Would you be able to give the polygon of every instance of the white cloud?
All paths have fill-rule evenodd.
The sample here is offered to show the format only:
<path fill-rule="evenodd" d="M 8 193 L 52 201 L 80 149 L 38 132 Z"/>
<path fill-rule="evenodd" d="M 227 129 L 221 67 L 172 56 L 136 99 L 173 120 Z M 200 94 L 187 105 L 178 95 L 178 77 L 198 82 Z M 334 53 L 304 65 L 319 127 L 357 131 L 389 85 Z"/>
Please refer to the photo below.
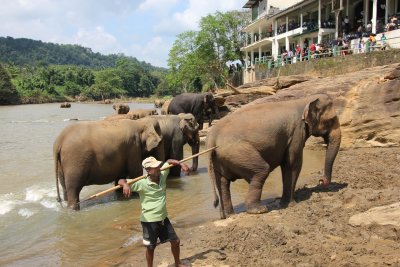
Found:
<path fill-rule="evenodd" d="M 139 61 L 143 61 L 150 62 L 151 64 L 156 66 L 167 67 L 167 62 L 169 50 L 172 45 L 172 41 L 169 41 L 159 36 L 156 36 L 150 40 L 150 41 L 143 45 L 135 44 L 131 46 L 129 50 L 124 51 L 124 54 L 136 57 Z"/>
<path fill-rule="evenodd" d="M 156 0 L 145 0 L 144 2 L 139 5 L 138 10 L 142 12 L 150 11 L 159 14 L 166 14 L 170 10 L 177 4 L 178 4 L 179 0 L 162 0 L 164 1 Z"/>
<path fill-rule="evenodd" d="M 117 39 L 111 34 L 106 32 L 101 26 L 97 26 L 94 30 L 79 29 L 77 33 L 73 36 L 72 43 L 79 44 L 85 47 L 90 47 L 93 51 L 98 52 L 105 54 L 116 53 L 121 49 Z"/>

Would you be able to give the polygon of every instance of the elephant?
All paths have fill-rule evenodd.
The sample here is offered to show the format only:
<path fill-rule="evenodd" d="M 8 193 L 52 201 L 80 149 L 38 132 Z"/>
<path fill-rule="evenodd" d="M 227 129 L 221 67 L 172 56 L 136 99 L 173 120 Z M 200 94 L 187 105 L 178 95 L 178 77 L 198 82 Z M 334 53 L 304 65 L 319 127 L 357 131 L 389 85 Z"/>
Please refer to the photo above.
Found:
<path fill-rule="evenodd" d="M 60 107 L 61 108 L 70 108 L 71 106 L 71 104 L 67 102 L 65 102 L 61 104 Z"/>
<path fill-rule="evenodd" d="M 144 158 L 149 155 L 150 151 L 154 151 L 158 154 L 163 155 L 163 143 L 160 129 L 157 119 L 147 118 L 140 121 L 125 120 L 78 122 L 64 128 L 55 141 L 53 147 L 53 154 L 55 167 L 58 201 L 61 202 L 59 191 L 59 180 L 63 190 L 64 199 L 67 203 L 68 207 L 76 210 L 80 210 L 79 199 L 79 194 L 84 186 L 95 184 L 106 184 L 114 181 L 115 185 L 122 178 L 134 178 L 143 174 L 141 163 Z"/>
<path fill-rule="evenodd" d="M 260 101 L 256 104 L 249 104 L 220 120 L 208 133 L 206 141 L 208 148 L 219 146 L 210 153 L 208 171 L 214 188 L 214 207 L 217 207 L 220 200 L 220 214 L 221 220 L 234 213 L 231 197 L 230 183 L 239 178 L 245 179 L 249 185 L 249 190 L 245 200 L 245 204 L 247 213 L 260 213 L 267 212 L 267 208 L 261 204 L 261 196 L 263 185 L 270 172 L 280 165 L 282 175 L 283 191 L 280 203 L 282 207 L 295 204 L 294 195 L 296 184 L 302 165 L 303 150 L 306 140 L 311 136 L 322 137 L 327 145 L 325 161 L 324 176 L 320 181 L 326 187 L 331 181 L 333 164 L 340 147 L 341 133 L 338 117 L 333 106 L 332 98 L 325 94 L 319 94 L 306 97 L 301 99 L 272 102 Z"/>
<path fill-rule="evenodd" d="M 156 108 L 161 108 L 162 106 L 165 102 L 165 100 L 163 99 L 156 99 L 155 101 L 154 99 L 154 104 Z"/>
<path fill-rule="evenodd" d="M 219 111 L 214 99 L 212 93 L 205 93 L 201 94 L 195 93 L 184 93 L 174 97 L 169 105 L 168 110 L 168 114 L 190 113 L 193 114 L 199 124 L 200 128 L 199 129 L 203 129 L 204 115 L 208 113 L 210 109 L 214 111 L 219 119 L 220 117 Z M 209 124 L 211 124 L 211 116 L 210 120 Z"/>
<path fill-rule="evenodd" d="M 132 119 L 135 120 L 149 116 L 154 115 L 158 115 L 156 109 L 136 109 L 129 112 L 128 111 L 128 115 L 132 116 Z"/>
<path fill-rule="evenodd" d="M 161 109 L 161 115 L 167 115 L 168 113 L 168 108 L 171 101 L 172 100 L 166 100 L 162 106 Z"/>
<path fill-rule="evenodd" d="M 115 114 L 105 117 L 104 120 L 108 121 L 121 120 L 123 119 L 136 120 L 136 116 L 132 115 L 134 114 Z"/>
<path fill-rule="evenodd" d="M 192 155 L 199 153 L 199 126 L 192 114 L 184 114 L 182 113 L 177 115 L 159 115 L 151 116 L 151 118 L 155 118 L 159 123 L 163 140 L 165 153 L 163 156 L 159 155 L 154 155 L 158 158 L 170 159 L 175 159 L 179 160 L 183 159 L 183 146 L 187 143 L 192 147 Z M 181 169 L 179 166 L 171 168 L 170 175 L 179 177 Z M 196 171 L 198 166 L 198 156 L 192 159 L 192 171 Z"/>
<path fill-rule="evenodd" d="M 130 108 L 128 104 L 122 103 L 116 103 L 118 104 L 113 104 L 113 109 L 116 110 L 117 114 L 127 114 L 129 112 Z"/>

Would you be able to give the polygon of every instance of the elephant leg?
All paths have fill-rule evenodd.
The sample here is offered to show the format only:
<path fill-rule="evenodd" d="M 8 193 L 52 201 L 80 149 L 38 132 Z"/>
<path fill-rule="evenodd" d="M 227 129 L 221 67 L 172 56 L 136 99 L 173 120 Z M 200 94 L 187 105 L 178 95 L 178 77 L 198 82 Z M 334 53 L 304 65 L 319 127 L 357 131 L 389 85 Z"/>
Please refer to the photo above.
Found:
<path fill-rule="evenodd" d="M 295 204 L 294 199 L 294 194 L 298 177 L 300 173 L 302 166 L 302 148 L 298 155 L 287 155 L 284 162 L 281 166 L 282 175 L 283 189 L 282 197 L 280 203 L 282 207 L 291 206 Z"/>
<path fill-rule="evenodd" d="M 79 210 L 80 208 L 79 201 L 79 194 L 83 187 L 82 179 L 86 176 L 84 176 L 78 171 L 73 171 L 66 174 L 65 182 L 67 194 L 67 207 L 72 209 L 75 210 Z"/>
<path fill-rule="evenodd" d="M 256 214 L 264 213 L 268 211 L 266 207 L 266 206 L 261 204 L 261 197 L 263 186 L 267 177 L 268 177 L 269 171 L 263 171 L 265 172 L 261 172 L 257 173 L 251 178 L 249 186 L 249 190 L 246 199 L 245 203 L 246 205 L 247 213 Z"/>
<path fill-rule="evenodd" d="M 220 178 L 221 180 L 221 193 L 220 193 L 222 200 L 221 198 L 222 203 L 221 206 L 222 206 L 226 216 L 229 217 L 234 214 L 235 214 L 232 203 L 231 199 L 231 195 L 230 188 L 231 181 L 229 180 L 225 177 L 221 176 Z"/>
<path fill-rule="evenodd" d="M 65 188 L 63 188 L 63 195 L 64 201 L 68 201 L 68 196 L 67 192 Z"/>
<path fill-rule="evenodd" d="M 199 153 L 200 146 L 200 142 L 199 137 L 200 136 L 196 135 L 196 145 L 195 143 L 192 147 L 191 145 L 192 153 L 192 155 Z M 198 157 L 196 157 L 192 159 L 192 166 L 191 171 L 197 171 L 198 165 Z"/>
<path fill-rule="evenodd" d="M 68 208 L 70 208 L 74 210 L 80 210 L 79 199 L 79 194 L 81 189 L 75 188 L 68 188 L 67 192 L 68 198 L 67 204 Z"/>

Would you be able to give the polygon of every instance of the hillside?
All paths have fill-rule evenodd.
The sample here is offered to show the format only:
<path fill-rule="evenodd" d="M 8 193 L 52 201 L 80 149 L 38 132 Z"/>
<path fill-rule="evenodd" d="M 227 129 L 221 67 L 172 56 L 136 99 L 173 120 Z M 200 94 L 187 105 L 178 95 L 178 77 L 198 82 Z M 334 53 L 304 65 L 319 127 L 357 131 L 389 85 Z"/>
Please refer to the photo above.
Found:
<path fill-rule="evenodd" d="M 14 62 L 12 63 L 19 66 L 28 65 L 36 65 L 40 64 L 45 65 L 71 65 L 98 68 L 109 67 L 115 67 L 118 59 L 123 58 L 127 58 L 136 64 L 141 65 L 143 69 L 150 71 L 155 70 L 166 70 L 163 68 L 155 67 L 148 63 L 142 61 L 142 62 L 133 57 L 127 57 L 122 54 L 103 55 L 99 53 L 94 53 L 91 49 L 77 45 L 48 43 L 40 41 L 24 38 L 0 37 L 0 63 L 5 63 Z"/>

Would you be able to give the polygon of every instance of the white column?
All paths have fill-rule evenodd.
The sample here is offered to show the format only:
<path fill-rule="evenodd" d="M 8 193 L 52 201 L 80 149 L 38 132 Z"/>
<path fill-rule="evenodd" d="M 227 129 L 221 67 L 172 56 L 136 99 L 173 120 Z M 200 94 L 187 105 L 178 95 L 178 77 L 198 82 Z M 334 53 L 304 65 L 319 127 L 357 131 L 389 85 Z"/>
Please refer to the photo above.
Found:
<path fill-rule="evenodd" d="M 261 26 L 260 26 L 258 31 L 259 35 L 258 41 L 262 39 L 261 33 L 262 35 L 262 30 Z"/>
<path fill-rule="evenodd" d="M 318 0 L 318 28 L 321 28 L 321 0 Z"/>
<path fill-rule="evenodd" d="M 276 48 L 276 38 L 274 38 L 272 42 L 272 46 L 271 50 L 272 50 L 271 52 L 274 59 L 275 61 L 277 57 Z"/>
<path fill-rule="evenodd" d="M 300 16 L 300 26 L 301 28 L 300 33 L 303 33 L 303 14 L 301 11 Z"/>
<path fill-rule="evenodd" d="M 251 44 L 254 43 L 254 32 L 250 32 L 251 38 L 250 37 L 251 43 Z"/>
<path fill-rule="evenodd" d="M 336 40 L 338 38 L 339 30 L 339 23 L 342 23 L 340 22 L 339 21 L 339 12 L 341 11 L 335 11 L 335 36 Z"/>
<path fill-rule="evenodd" d="M 318 41 L 316 42 L 321 43 L 322 39 L 321 26 L 322 25 L 321 20 L 321 0 L 318 0 Z"/>
<path fill-rule="evenodd" d="M 251 66 L 255 65 L 254 64 L 254 50 L 252 50 L 251 53 Z"/>
<path fill-rule="evenodd" d="M 385 26 L 388 22 L 389 8 L 389 0 L 386 0 L 385 5 Z"/>
<path fill-rule="evenodd" d="M 277 25 L 278 23 L 276 19 L 273 23 L 274 23 L 274 32 L 275 32 L 274 36 L 277 36 L 278 33 L 277 32 L 278 26 Z"/>
<path fill-rule="evenodd" d="M 372 33 L 376 34 L 377 18 L 377 0 L 373 0 L 372 18 Z"/>
<path fill-rule="evenodd" d="M 291 50 L 290 49 L 289 37 L 285 37 L 285 46 L 287 51 Z"/>

